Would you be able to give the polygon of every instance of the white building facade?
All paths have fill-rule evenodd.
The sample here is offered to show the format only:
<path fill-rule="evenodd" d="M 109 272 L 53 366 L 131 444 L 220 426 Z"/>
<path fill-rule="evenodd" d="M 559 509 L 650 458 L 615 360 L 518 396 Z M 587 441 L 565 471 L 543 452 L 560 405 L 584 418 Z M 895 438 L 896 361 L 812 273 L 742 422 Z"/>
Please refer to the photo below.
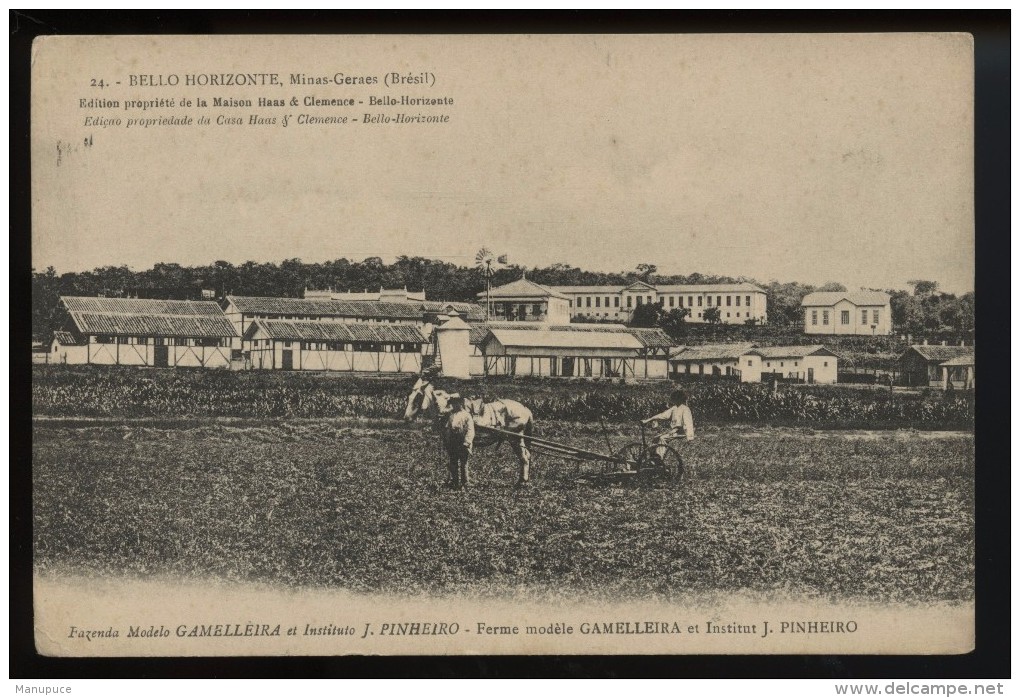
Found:
<path fill-rule="evenodd" d="M 715 307 L 719 312 L 719 322 L 727 324 L 765 324 L 768 318 L 766 292 L 761 288 L 750 283 L 681 285 L 654 285 L 640 280 L 626 286 L 548 286 L 550 290 L 560 293 L 569 299 L 569 317 L 620 322 L 628 322 L 640 305 L 661 303 L 666 312 L 676 309 L 688 309 L 687 321 L 697 323 L 708 322 L 705 312 Z"/>
<path fill-rule="evenodd" d="M 859 291 L 855 292 L 817 292 L 809 294 L 802 300 L 801 306 L 804 313 L 804 334 L 849 335 L 887 335 L 892 333 L 892 320 L 889 294 L 877 291 Z"/>

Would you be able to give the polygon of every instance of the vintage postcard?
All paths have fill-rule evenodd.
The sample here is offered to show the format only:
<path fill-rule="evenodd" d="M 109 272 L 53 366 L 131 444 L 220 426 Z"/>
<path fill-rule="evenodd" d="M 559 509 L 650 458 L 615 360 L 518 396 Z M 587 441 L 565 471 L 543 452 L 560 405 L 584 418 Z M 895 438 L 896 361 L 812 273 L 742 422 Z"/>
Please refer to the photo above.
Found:
<path fill-rule="evenodd" d="M 972 38 L 965 34 L 61 36 L 35 40 L 31 92 L 34 610 L 36 648 L 48 656 L 655 654 L 962 654 L 974 649 L 974 66 Z"/>

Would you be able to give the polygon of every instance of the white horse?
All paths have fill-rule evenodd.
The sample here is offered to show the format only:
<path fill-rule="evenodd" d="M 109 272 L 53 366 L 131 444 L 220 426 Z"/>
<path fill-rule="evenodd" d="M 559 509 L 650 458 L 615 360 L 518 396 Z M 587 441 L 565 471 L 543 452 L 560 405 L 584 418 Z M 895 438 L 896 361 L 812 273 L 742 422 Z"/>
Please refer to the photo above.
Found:
<path fill-rule="evenodd" d="M 481 447 L 508 441 L 520 464 L 519 483 L 528 482 L 530 477 L 530 452 L 527 447 L 526 437 L 530 436 L 534 429 L 534 419 L 531 411 L 518 401 L 499 399 L 486 403 L 479 399 L 464 401 L 477 425 L 514 433 L 514 437 L 482 431 L 476 432 L 475 443 Z M 423 376 L 418 378 L 408 397 L 403 417 L 408 422 L 422 413 L 429 417 L 436 432 L 442 437 L 444 423 L 451 410 L 450 400 L 458 395 L 435 388 L 430 378 Z"/>

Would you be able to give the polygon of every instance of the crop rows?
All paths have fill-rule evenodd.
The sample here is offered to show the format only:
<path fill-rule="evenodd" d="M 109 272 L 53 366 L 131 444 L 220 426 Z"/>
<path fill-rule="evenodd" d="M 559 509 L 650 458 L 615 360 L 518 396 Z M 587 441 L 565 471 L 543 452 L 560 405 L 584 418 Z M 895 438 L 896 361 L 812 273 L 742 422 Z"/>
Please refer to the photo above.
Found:
<path fill-rule="evenodd" d="M 414 377 L 339 376 L 188 370 L 160 371 L 95 367 L 35 367 L 33 375 L 33 410 L 36 415 L 71 417 L 172 417 L 329 418 L 340 417 L 393 418 L 401 414 Z M 766 384 L 707 383 L 685 384 L 691 396 L 690 403 L 698 423 L 718 424 L 733 423 L 815 426 L 829 428 L 883 428 L 964 429 L 973 427 L 973 397 L 965 394 L 896 393 L 829 386 L 785 386 L 774 392 Z M 469 395 L 518 399 L 530 407 L 539 421 L 630 422 L 663 410 L 673 386 L 667 382 L 632 385 L 529 380 L 505 381 L 444 382 L 443 387 Z"/>

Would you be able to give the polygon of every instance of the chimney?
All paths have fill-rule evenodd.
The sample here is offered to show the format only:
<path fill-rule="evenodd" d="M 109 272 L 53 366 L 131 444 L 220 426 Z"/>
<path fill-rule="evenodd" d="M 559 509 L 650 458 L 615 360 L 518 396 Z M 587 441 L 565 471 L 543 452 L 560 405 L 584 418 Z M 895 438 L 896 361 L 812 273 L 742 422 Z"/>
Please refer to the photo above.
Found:
<path fill-rule="evenodd" d="M 961 339 L 959 345 L 962 347 L 966 346 L 966 343 L 964 339 Z"/>
<path fill-rule="evenodd" d="M 925 346 L 928 344 L 927 338 L 923 338 L 921 343 L 924 347 Z"/>
<path fill-rule="evenodd" d="M 947 342 L 946 340 L 942 340 L 941 343 L 942 346 L 947 346 Z"/>

